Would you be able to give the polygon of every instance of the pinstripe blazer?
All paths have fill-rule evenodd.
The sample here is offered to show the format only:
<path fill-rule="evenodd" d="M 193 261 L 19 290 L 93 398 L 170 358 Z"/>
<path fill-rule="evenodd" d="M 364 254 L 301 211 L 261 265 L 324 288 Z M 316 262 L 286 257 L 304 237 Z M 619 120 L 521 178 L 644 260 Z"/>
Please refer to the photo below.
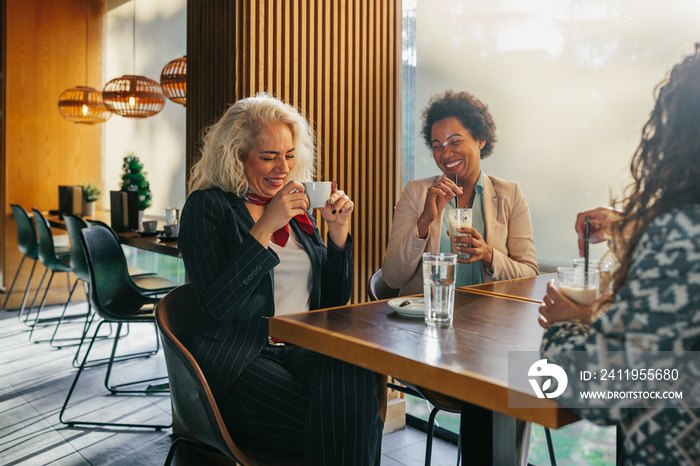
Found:
<path fill-rule="evenodd" d="M 254 222 L 241 198 L 217 188 L 191 192 L 183 208 L 178 244 L 198 307 L 191 315 L 191 334 L 185 337 L 184 342 L 202 368 L 215 396 L 223 396 L 242 371 L 259 353 L 268 338 L 268 318 L 274 314 L 273 268 L 279 263 L 279 258 L 271 248 L 264 248 L 249 232 Z M 315 229 L 313 236 L 302 232 L 294 220 L 289 223 L 311 261 L 313 282 L 310 300 L 310 309 L 342 305 L 348 302 L 351 292 L 353 263 L 351 237 L 343 250 L 337 250 L 330 240 L 328 248 L 323 242 L 313 217 L 310 217 Z"/>

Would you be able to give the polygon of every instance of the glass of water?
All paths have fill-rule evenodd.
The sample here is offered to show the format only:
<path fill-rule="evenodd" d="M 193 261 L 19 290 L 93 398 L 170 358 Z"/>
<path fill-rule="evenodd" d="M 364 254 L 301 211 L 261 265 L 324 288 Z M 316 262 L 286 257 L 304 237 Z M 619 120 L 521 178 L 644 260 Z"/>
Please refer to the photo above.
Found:
<path fill-rule="evenodd" d="M 450 253 L 423 253 L 423 263 L 425 318 L 426 325 L 440 327 L 451 326 L 453 319 L 455 279 L 457 255 Z"/>

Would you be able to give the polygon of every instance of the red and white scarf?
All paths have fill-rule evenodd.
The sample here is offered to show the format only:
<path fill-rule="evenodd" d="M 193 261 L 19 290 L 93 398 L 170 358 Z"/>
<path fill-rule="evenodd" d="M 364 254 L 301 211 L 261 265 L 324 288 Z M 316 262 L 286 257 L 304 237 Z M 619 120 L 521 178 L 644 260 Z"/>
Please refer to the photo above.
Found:
<path fill-rule="evenodd" d="M 290 228 L 288 223 L 281 228 L 274 232 L 271 240 L 280 247 L 284 247 L 288 240 L 290 233 Z M 261 196 L 249 190 L 243 197 L 244 200 L 254 205 L 263 206 L 268 205 L 272 198 Z M 304 213 L 294 217 L 301 230 L 312 236 L 314 231 L 314 227 L 306 213 Z"/>

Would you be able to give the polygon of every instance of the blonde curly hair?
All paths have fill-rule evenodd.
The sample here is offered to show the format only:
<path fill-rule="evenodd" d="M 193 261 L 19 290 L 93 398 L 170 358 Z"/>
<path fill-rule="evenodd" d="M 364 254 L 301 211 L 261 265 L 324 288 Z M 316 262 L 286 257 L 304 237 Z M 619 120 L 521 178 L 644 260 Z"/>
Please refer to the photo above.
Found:
<path fill-rule="evenodd" d="M 315 136 L 306 119 L 293 107 L 265 93 L 260 93 L 253 97 L 245 98 L 231 105 L 217 122 L 205 130 L 204 143 L 200 160 L 193 166 L 187 192 L 215 187 L 242 197 L 249 189 L 248 181 L 244 169 L 244 162 L 250 150 L 254 147 L 261 132 L 264 128 L 277 123 L 283 123 L 289 126 L 292 134 L 295 151 L 295 164 L 288 177 L 299 182 L 310 181 L 314 179 L 316 158 L 315 147 Z"/>

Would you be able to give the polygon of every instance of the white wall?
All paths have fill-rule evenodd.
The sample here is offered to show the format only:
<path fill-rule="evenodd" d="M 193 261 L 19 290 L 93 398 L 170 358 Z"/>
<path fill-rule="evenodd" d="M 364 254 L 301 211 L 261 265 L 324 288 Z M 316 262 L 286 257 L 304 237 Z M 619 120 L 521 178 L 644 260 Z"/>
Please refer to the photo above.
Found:
<path fill-rule="evenodd" d="M 122 160 L 128 151 L 136 152 L 143 164 L 153 195 L 152 206 L 145 212 L 147 216 L 164 217 L 166 206 L 181 208 L 185 200 L 185 107 L 167 100 L 164 109 L 157 115 L 144 119 L 131 119 L 113 115 L 105 124 L 105 136 L 103 184 L 107 192 L 103 197 L 103 208 L 109 209 L 109 190 L 118 190 L 120 185 Z M 109 10 L 107 16 L 105 63 L 105 83 L 110 80 L 128 74 L 142 75 L 159 82 L 162 69 L 169 61 L 186 55 L 186 0 L 139 0 L 136 4 L 136 34 L 135 73 L 134 64 L 132 24 L 133 18 L 133 2 L 129 1 Z"/>
<path fill-rule="evenodd" d="M 519 182 L 531 208 L 538 260 L 545 268 L 566 263 L 578 255 L 573 225 L 576 212 L 609 202 L 611 192 L 618 196 L 629 181 L 629 163 L 641 136 L 641 130 L 652 108 L 654 87 L 700 38 L 700 2 L 693 0 L 656 1 L 652 0 L 417 0 L 417 80 L 416 107 L 419 115 L 431 95 L 449 88 L 468 91 L 487 104 L 496 122 L 498 140 L 493 155 L 481 163 L 487 174 Z M 416 178 L 439 173 L 419 134 L 416 143 Z M 594 256 L 602 256 L 606 247 L 599 245 L 590 250 Z"/>

